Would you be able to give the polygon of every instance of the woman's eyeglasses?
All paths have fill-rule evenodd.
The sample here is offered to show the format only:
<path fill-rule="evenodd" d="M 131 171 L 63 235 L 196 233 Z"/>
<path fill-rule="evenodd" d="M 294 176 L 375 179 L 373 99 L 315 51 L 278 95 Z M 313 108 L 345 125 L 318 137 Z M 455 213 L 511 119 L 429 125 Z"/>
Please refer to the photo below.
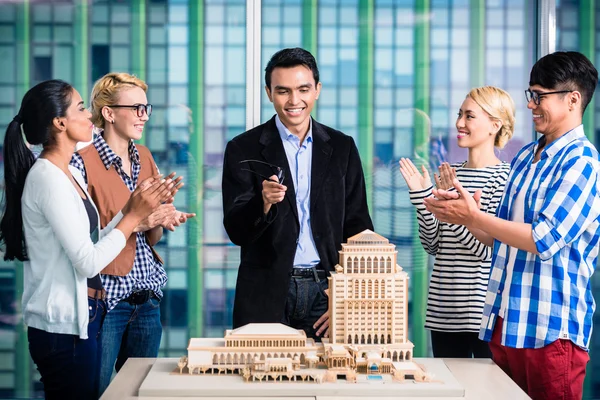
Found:
<path fill-rule="evenodd" d="M 283 183 L 285 176 L 285 170 L 280 167 L 270 163 L 259 160 L 254 160 L 250 159 L 248 160 L 243 160 L 239 162 L 240 164 L 245 163 L 258 163 L 266 165 L 270 167 L 275 171 L 275 175 L 277 176 L 279 185 Z M 259 173 L 253 170 L 245 168 L 242 168 L 241 170 L 250 172 L 256 175 L 261 177 L 266 180 L 273 182 L 275 182 L 274 180 L 267 176 Z"/>
<path fill-rule="evenodd" d="M 150 104 L 136 104 L 132 105 L 111 105 L 108 107 L 121 108 L 126 108 L 135 109 L 138 117 L 142 117 L 145 113 L 149 118 L 152 113 L 152 108 L 154 107 Z"/>

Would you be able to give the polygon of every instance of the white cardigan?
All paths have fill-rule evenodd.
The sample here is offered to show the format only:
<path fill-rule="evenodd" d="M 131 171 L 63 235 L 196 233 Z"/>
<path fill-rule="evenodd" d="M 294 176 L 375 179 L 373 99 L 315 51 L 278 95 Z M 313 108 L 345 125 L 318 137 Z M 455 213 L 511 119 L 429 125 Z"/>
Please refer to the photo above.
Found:
<path fill-rule="evenodd" d="M 119 213 L 100 234 L 100 240 L 95 244 L 91 241 L 89 218 L 80 195 L 66 174 L 59 168 L 46 159 L 38 158 L 32 167 L 27 176 L 21 201 L 23 222 L 28 261 L 24 263 L 24 288 L 22 304 L 24 322 L 28 326 L 54 333 L 78 335 L 82 339 L 87 339 L 87 328 L 89 317 L 87 294 L 87 279 L 95 276 L 119 254 L 126 244 L 125 236 L 120 230 L 113 229 L 123 216 Z M 81 174 L 76 168 L 69 166 L 70 171 L 91 201 Z M 98 216 L 98 228 L 100 223 Z"/>

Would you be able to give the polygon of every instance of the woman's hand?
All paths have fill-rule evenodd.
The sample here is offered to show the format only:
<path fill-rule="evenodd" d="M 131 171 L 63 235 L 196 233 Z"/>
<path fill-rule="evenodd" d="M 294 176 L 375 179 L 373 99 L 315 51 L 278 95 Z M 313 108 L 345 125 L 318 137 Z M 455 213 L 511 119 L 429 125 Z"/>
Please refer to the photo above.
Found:
<path fill-rule="evenodd" d="M 399 162 L 400 166 L 400 171 L 410 190 L 423 190 L 433 186 L 428 172 L 424 166 L 421 166 L 422 173 L 418 171 L 418 170 L 411 160 L 407 158 L 401 158 Z"/>
<path fill-rule="evenodd" d="M 162 204 L 171 200 L 177 188 L 177 184 L 174 180 L 174 173 L 172 173 L 166 178 L 162 178 L 161 175 L 156 175 L 147 179 L 140 183 L 136 189 L 132 192 L 128 201 L 122 211 L 124 215 L 130 215 L 136 218 L 140 222 L 151 214 Z"/>
<path fill-rule="evenodd" d="M 453 187 L 453 179 L 457 178 L 455 169 L 451 167 L 449 163 L 445 162 L 439 166 L 439 176 L 436 174 L 434 174 L 434 178 L 436 183 L 436 189 L 447 190 Z"/>

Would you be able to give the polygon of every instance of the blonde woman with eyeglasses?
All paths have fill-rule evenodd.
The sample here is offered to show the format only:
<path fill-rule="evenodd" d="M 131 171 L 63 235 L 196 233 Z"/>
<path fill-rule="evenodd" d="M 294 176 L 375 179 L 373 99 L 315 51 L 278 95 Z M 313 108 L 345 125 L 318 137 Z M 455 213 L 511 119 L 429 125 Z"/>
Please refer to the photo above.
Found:
<path fill-rule="evenodd" d="M 161 239 L 164 227 L 171 230 L 195 215 L 177 211 L 172 204 L 162 204 L 159 209 L 138 225 L 120 255 L 101 272 L 102 281 L 107 294 L 107 314 L 102 333 L 102 357 L 100 371 L 100 395 L 110 382 L 114 367 L 118 371 L 129 357 L 157 357 L 162 333 L 160 318 L 160 303 L 167 277 L 162 260 L 153 247 Z M 152 107 L 147 98 L 147 84 L 140 79 L 127 73 L 109 73 L 95 83 L 91 96 L 92 122 L 99 132 L 91 144 L 75 153 L 71 163 L 79 169 L 98 208 L 103 226 L 119 208 L 122 202 L 146 176 L 158 173 L 158 168 L 148 148 L 133 142 L 140 140 L 152 112 Z"/>

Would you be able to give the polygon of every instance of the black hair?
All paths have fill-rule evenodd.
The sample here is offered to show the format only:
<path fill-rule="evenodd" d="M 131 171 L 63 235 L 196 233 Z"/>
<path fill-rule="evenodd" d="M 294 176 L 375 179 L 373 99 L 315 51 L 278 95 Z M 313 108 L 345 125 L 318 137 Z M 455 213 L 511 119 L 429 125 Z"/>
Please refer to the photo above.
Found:
<path fill-rule="evenodd" d="M 280 50 L 273 55 L 269 61 L 265 69 L 265 78 L 266 86 L 271 90 L 271 75 L 274 69 L 279 67 L 282 68 L 289 68 L 301 65 L 306 67 L 312 71 L 315 82 L 315 85 L 319 83 L 319 73 L 316 61 L 312 54 L 308 51 L 304 49 L 296 47 L 297 48 L 288 48 Z"/>
<path fill-rule="evenodd" d="M 570 51 L 568 52 L 556 52 L 545 56 L 536 62 L 531 71 L 529 86 L 538 85 L 548 89 L 561 90 L 576 90 L 580 92 L 582 97 L 582 115 L 591 100 L 598 82 L 598 72 L 594 66 L 586 56 L 578 52 Z"/>
<path fill-rule="evenodd" d="M 26 177 L 35 160 L 34 155 L 28 147 L 23 138 L 23 132 L 28 143 L 32 145 L 42 145 L 46 148 L 54 143 L 53 124 L 54 118 L 65 116 L 72 100 L 73 86 L 61 80 L 50 80 L 39 83 L 28 91 L 23 98 L 19 112 L 9 124 L 6 130 L 3 149 L 5 189 L 4 198 L 4 211 L 0 224 L 0 240 L 6 245 L 4 259 L 26 261 L 27 257 L 23 227 L 21 201 Z"/>

